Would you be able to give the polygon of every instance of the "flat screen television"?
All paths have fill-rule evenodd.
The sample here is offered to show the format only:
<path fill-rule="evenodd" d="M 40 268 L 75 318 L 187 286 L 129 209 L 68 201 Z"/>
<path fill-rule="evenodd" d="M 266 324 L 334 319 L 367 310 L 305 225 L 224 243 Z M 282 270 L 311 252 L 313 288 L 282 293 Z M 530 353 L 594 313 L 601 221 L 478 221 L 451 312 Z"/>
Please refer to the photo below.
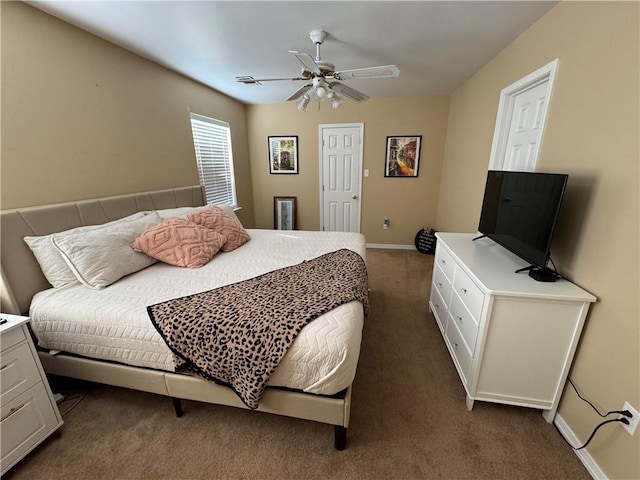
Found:
<path fill-rule="evenodd" d="M 568 177 L 564 174 L 529 172 L 499 171 L 490 170 L 488 173 L 478 230 L 482 237 L 487 237 L 514 253 L 532 265 L 517 271 L 528 270 L 530 276 L 539 281 L 554 281 L 558 278 L 557 271 L 548 269 L 547 265 L 550 255 L 550 247 Z"/>

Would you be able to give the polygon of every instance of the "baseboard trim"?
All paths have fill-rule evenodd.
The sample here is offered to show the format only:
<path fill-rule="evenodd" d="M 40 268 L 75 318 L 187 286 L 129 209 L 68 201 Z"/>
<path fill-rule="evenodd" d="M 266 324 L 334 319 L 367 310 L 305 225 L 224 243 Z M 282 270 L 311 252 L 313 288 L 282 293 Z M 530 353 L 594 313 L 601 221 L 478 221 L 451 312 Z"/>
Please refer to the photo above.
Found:
<path fill-rule="evenodd" d="M 585 449 L 574 451 L 587 470 L 590 475 L 596 480 L 608 480 L 607 477 L 593 458 Z M 566 440 L 573 445 L 580 445 L 581 443 L 574 433 L 560 415 L 556 415 L 554 422 L 555 425 Z"/>
<path fill-rule="evenodd" d="M 366 248 L 390 249 L 414 250 L 415 250 L 415 246 L 414 245 L 410 245 L 388 244 L 377 244 L 367 243 Z"/>

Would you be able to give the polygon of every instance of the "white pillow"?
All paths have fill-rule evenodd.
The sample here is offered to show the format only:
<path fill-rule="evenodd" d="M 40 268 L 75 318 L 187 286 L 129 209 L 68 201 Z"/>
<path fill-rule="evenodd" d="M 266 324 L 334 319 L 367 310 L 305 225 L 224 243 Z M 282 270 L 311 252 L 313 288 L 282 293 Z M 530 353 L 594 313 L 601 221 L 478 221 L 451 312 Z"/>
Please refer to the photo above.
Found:
<path fill-rule="evenodd" d="M 49 283 L 55 288 L 59 288 L 68 285 L 78 283 L 78 280 L 67 264 L 59 251 L 52 242 L 52 237 L 55 235 L 61 237 L 65 235 L 72 235 L 93 230 L 143 217 L 151 212 L 138 212 L 126 217 L 109 222 L 105 224 L 78 227 L 58 233 L 41 236 L 30 236 L 24 237 L 24 240 L 30 248 L 39 264 L 44 275 Z"/>
<path fill-rule="evenodd" d="M 232 206 L 228 205 L 216 205 L 221 209 L 222 209 L 225 214 L 233 219 L 238 225 L 242 226 L 241 222 L 235 213 L 235 212 Z"/>
<path fill-rule="evenodd" d="M 156 210 L 161 219 L 164 219 L 176 217 L 186 219 L 189 214 L 197 213 L 214 205 L 204 205 L 206 206 L 190 207 L 180 207 L 160 210 Z M 232 206 L 228 205 L 215 205 L 222 209 L 224 213 L 233 219 L 237 223 L 242 226 L 241 222 L 235 213 Z"/>
<path fill-rule="evenodd" d="M 201 210 L 202 210 L 208 207 L 204 206 L 192 207 L 189 206 L 185 207 L 180 207 L 167 209 L 155 210 L 161 219 L 173 218 L 177 217 L 178 218 L 186 219 L 187 215 L 192 213 L 196 213 Z"/>
<path fill-rule="evenodd" d="M 147 229 L 159 223 L 160 219 L 157 213 L 152 212 L 142 217 L 128 221 L 105 226 L 86 232 L 80 232 L 76 234 L 54 235 L 52 241 L 77 279 L 85 286 L 95 289 L 102 289 L 123 277 L 147 267 L 158 261 L 142 253 L 136 252 L 131 246 L 134 240 Z"/>
<path fill-rule="evenodd" d="M 59 288 L 71 284 L 78 283 L 76 278 L 69 268 L 59 252 L 55 247 L 51 241 L 52 235 L 35 237 L 24 237 L 24 241 L 27 243 L 39 264 L 43 273 L 50 284 L 55 288 Z"/>

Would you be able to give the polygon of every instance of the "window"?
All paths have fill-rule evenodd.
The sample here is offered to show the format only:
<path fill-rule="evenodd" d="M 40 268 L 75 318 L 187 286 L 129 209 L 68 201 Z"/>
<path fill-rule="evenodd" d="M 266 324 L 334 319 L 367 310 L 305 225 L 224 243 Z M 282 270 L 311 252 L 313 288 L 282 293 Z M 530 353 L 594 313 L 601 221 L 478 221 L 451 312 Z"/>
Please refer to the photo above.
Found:
<path fill-rule="evenodd" d="M 230 131 L 230 127 L 228 123 L 203 116 L 191 113 L 190 117 L 195 151 L 200 183 L 204 187 L 207 204 L 219 205 L 225 204 L 237 206 Z"/>

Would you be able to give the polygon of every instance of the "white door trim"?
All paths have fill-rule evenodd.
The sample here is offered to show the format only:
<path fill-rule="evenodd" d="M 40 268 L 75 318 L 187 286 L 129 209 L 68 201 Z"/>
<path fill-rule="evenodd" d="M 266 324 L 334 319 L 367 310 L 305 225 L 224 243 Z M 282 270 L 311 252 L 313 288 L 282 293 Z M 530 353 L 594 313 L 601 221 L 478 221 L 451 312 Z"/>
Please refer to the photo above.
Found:
<path fill-rule="evenodd" d="M 505 150 L 509 132 L 510 121 L 513 113 L 513 107 L 516 96 L 520 93 L 541 83 L 548 81 L 548 98 L 543 107 L 541 127 L 541 136 L 539 144 L 541 146 L 549 106 L 552 93 L 552 88 L 559 62 L 558 57 L 552 61 L 521 79 L 501 90 L 497 115 L 496 124 L 490 157 L 489 170 L 501 170 L 504 162 Z M 535 160 L 537 161 L 541 148 L 538 147 Z"/>
<path fill-rule="evenodd" d="M 359 151 L 360 159 L 358 167 L 358 175 L 360 180 L 358 187 L 358 197 L 360 200 L 357 204 L 357 218 L 358 232 L 362 231 L 361 230 L 362 192 L 363 164 L 364 162 L 363 154 L 364 136 L 364 123 L 341 123 L 339 124 L 320 124 L 318 132 L 319 134 L 319 193 L 320 215 L 320 221 L 319 230 L 322 231 L 324 219 L 324 204 L 323 181 L 323 129 L 336 128 L 351 128 L 349 127 L 359 128 L 360 132 L 360 144 Z"/>

